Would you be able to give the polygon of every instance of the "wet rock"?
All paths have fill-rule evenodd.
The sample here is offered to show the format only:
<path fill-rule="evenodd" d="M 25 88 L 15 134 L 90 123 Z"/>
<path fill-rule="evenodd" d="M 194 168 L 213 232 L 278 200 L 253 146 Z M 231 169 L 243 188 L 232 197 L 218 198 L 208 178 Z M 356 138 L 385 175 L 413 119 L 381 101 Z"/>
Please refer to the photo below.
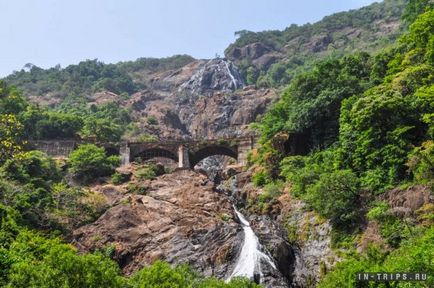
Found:
<path fill-rule="evenodd" d="M 244 85 L 242 78 L 237 69 L 232 62 L 222 59 L 212 59 L 204 64 L 196 73 L 191 76 L 191 78 L 180 86 L 179 93 L 186 90 L 195 95 L 208 94 L 214 91 L 232 91 L 243 87 Z"/>

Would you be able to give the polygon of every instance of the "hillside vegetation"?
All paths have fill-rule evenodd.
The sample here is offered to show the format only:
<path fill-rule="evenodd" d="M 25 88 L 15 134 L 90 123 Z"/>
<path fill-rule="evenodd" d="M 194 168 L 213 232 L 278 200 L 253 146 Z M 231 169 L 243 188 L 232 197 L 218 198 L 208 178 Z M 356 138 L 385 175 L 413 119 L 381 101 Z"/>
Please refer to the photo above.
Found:
<path fill-rule="evenodd" d="M 338 57 L 360 51 L 374 53 L 393 44 L 405 28 L 400 21 L 406 1 L 402 0 L 387 0 L 355 10 L 338 13 L 325 17 L 320 21 L 299 26 L 294 24 L 281 31 L 277 30 L 258 32 L 254 32 L 245 30 L 236 32 L 238 39 L 225 50 L 225 56 L 236 62 L 248 84 L 255 84 L 259 86 L 270 86 L 277 87 L 288 84 L 294 76 L 312 67 L 317 61 L 331 56 Z"/>
<path fill-rule="evenodd" d="M 39 132 L 57 134 L 72 128 L 75 122 L 66 115 L 42 111 L 31 105 L 13 88 L 6 86 L 4 82 L 0 82 L 0 244 L 0 287 L 42 287 L 47 288 L 70 287 L 205 287 L 260 287 L 245 279 L 233 279 L 228 283 L 212 278 L 205 278 L 184 264 L 174 268 L 168 264 L 157 261 L 151 266 L 143 268 L 128 278 L 122 275 L 118 264 L 112 258 L 115 248 L 109 245 L 92 253 L 80 254 L 75 247 L 66 242 L 76 228 L 95 221 L 107 210 L 107 202 L 102 194 L 91 191 L 88 187 L 71 183 L 72 178 L 84 184 L 97 181 L 98 177 L 110 176 L 119 164 L 119 156 L 107 156 L 105 150 L 92 144 L 83 145 L 71 153 L 68 162 L 56 161 L 39 151 L 25 151 L 25 145 L 29 135 L 29 125 L 36 124 Z M 32 117 L 28 118 L 29 108 L 32 112 Z M 29 119 L 43 119 L 35 122 Z M 49 126 L 42 126 L 41 121 Z"/>
<path fill-rule="evenodd" d="M 282 54 L 277 55 L 278 62 L 256 74 L 252 58 L 240 64 L 249 82 L 267 86 L 288 84 L 280 98 L 254 126 L 261 132 L 260 147 L 249 155 L 254 184 L 269 193 L 246 201 L 252 211 L 268 212 L 263 208 L 277 199 L 284 191 L 308 204 L 307 208 L 332 224 L 332 245 L 342 260 L 330 271 L 322 270 L 319 287 L 434 287 L 434 206 L 431 201 L 409 215 L 393 210 L 385 196 L 391 191 L 429 191 L 432 200 L 434 180 L 434 2 L 430 0 L 411 0 L 403 13 L 403 1 L 389 0 L 360 10 L 331 16 L 316 24 L 289 28 L 283 32 L 243 33 L 239 39 L 227 52 L 259 42 Z M 38 151 L 26 151 L 28 140 L 80 137 L 116 142 L 131 128 L 130 111 L 114 104 L 88 105 L 88 96 L 97 91 L 108 90 L 127 97 L 143 88 L 143 71 L 163 71 L 180 67 L 194 60 L 188 55 L 159 60 L 146 58 L 135 61 L 107 65 L 95 60 L 85 62 L 62 69 L 58 67 L 46 70 L 29 65 L 30 71 L 18 71 L 0 83 L 0 287 L 260 287 L 245 279 L 234 279 L 228 283 L 212 278 L 206 278 L 184 265 L 174 267 L 159 261 L 126 277 L 112 258 L 116 247 L 111 245 L 83 255 L 68 241 L 73 230 L 98 219 L 107 209 L 107 203 L 86 185 L 99 178 L 112 176 L 111 183 L 126 183 L 124 175 L 113 173 L 120 157 L 107 155 L 104 149 L 92 144 L 82 145 L 70 155 L 70 160 L 55 160 Z M 356 283 L 355 273 L 363 271 L 408 272 L 427 272 L 427 282 Z M 331 37 L 326 49 L 298 56 L 293 67 L 285 53 L 288 42 L 304 35 L 311 37 L 298 48 L 301 54 L 314 35 L 325 32 Z M 371 24 L 382 19 L 395 23 L 402 13 L 408 29 L 393 45 L 392 41 L 400 30 L 370 38 L 376 26 Z M 338 29 L 364 27 L 358 40 L 349 40 L 340 46 Z M 378 241 L 372 241 L 363 249 L 358 249 L 365 229 L 371 223 L 378 228 Z M 30 103 L 27 98 L 41 94 L 63 100 L 49 107 Z M 152 179 L 158 175 L 155 167 L 149 166 L 140 169 L 141 179 Z M 147 188 L 130 185 L 130 189 L 142 194 Z M 191 183 L 200 190 L 202 183 Z M 274 77 L 274 69 L 281 71 Z"/>
<path fill-rule="evenodd" d="M 65 68 L 58 66 L 48 69 L 43 69 L 31 64 L 27 64 L 22 70 L 15 72 L 4 79 L 9 85 L 17 86 L 25 97 L 34 96 L 40 96 L 49 94 L 50 98 L 57 98 L 64 99 L 60 102 L 70 102 L 77 98 L 86 100 L 91 95 L 96 92 L 103 91 L 109 91 L 117 94 L 125 98 L 145 87 L 145 83 L 138 77 L 145 72 L 154 72 L 170 70 L 179 68 L 194 60 L 192 57 L 185 55 L 178 55 L 176 56 L 160 59 L 154 58 L 140 58 L 134 61 L 128 61 L 115 64 L 106 64 L 96 59 L 83 61 L 76 65 L 70 65 Z"/>
<path fill-rule="evenodd" d="M 375 57 L 363 52 L 339 58 L 322 61 L 310 70 L 295 77 L 278 102 L 269 109 L 257 126 L 262 135 L 262 145 L 258 152 L 251 155 L 251 161 L 257 164 L 257 171 L 253 178 L 257 185 L 269 186 L 284 181 L 288 183 L 291 195 L 308 203 L 310 208 L 332 223 L 334 231 L 334 245 L 345 249 L 344 261 L 336 266 L 335 270 L 325 275 L 319 287 L 353 287 L 355 279 L 354 273 L 361 271 L 427 271 L 429 276 L 433 273 L 434 205 L 428 203 L 418 211 L 412 211 L 417 217 L 403 217 L 393 211 L 382 195 L 392 189 L 405 189 L 409 187 L 427 187 L 432 195 L 434 183 L 434 4 L 429 1 L 411 1 L 405 17 L 409 21 L 414 20 L 396 45 L 381 51 Z M 376 222 L 385 246 L 372 244 L 367 252 L 361 254 L 354 251 L 363 228 L 367 222 Z M 401 282 L 395 282 L 393 287 L 409 287 Z M 428 287 L 423 284 L 412 283 L 413 287 Z M 434 279 L 430 276 L 428 286 L 433 285 Z"/>

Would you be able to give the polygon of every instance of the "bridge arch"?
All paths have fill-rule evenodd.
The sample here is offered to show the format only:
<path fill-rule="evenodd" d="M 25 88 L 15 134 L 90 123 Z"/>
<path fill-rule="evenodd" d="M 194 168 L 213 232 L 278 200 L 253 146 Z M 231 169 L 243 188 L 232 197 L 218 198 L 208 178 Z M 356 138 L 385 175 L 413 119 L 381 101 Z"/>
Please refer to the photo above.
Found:
<path fill-rule="evenodd" d="M 238 158 L 238 154 L 237 147 L 232 147 L 221 145 L 210 145 L 212 146 L 207 146 L 200 149 L 195 152 L 190 153 L 189 157 L 190 163 L 190 167 L 193 168 L 201 161 L 206 158 L 211 156 L 218 155 L 223 155 L 231 157 L 235 159 L 236 161 Z"/>
<path fill-rule="evenodd" d="M 108 146 L 110 147 L 104 147 L 105 151 L 107 156 L 119 155 L 120 151 L 120 149 L 116 147 L 112 146 Z"/>
<path fill-rule="evenodd" d="M 145 161 L 150 160 L 154 158 L 167 158 L 172 160 L 176 162 L 178 162 L 178 156 L 172 152 L 166 149 L 162 148 L 150 148 L 141 151 L 132 156 L 133 161 L 138 158 L 140 157 L 141 159 Z"/>

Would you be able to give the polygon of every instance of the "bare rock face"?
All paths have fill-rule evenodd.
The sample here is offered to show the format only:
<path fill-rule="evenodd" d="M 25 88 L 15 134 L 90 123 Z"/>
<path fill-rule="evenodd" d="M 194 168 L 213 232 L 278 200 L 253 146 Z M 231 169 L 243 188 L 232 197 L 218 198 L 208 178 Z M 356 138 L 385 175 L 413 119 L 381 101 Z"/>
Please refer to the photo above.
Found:
<path fill-rule="evenodd" d="M 193 74 L 190 79 L 182 84 L 179 89 L 179 93 L 188 89 L 192 94 L 198 95 L 211 93 L 215 91 L 233 91 L 243 87 L 244 85 L 242 78 L 237 69 L 232 62 L 227 61 L 223 59 L 213 59 L 201 65 L 203 66 Z"/>
<path fill-rule="evenodd" d="M 144 134 L 155 135 L 160 138 L 181 138 L 186 137 L 199 138 L 208 137 L 215 138 L 223 136 L 234 136 L 246 134 L 249 125 L 260 115 L 264 113 L 267 106 L 279 96 L 274 89 L 258 89 L 253 86 L 245 86 L 237 67 L 230 61 L 220 58 L 209 60 L 196 60 L 179 69 L 153 73 L 147 72 L 140 76 L 140 80 L 146 88 L 132 95 L 130 99 L 116 102 L 121 106 L 131 109 L 133 118 L 138 129 L 135 137 Z M 156 119 L 156 124 L 146 123 L 149 117 Z"/>
<path fill-rule="evenodd" d="M 256 42 L 256 43 L 249 44 L 245 46 L 240 48 L 236 48 L 232 50 L 229 50 L 227 56 L 231 59 L 256 59 L 273 50 L 271 48 L 260 42 Z"/>
<path fill-rule="evenodd" d="M 415 212 L 423 206 L 430 203 L 434 203 L 434 197 L 429 187 L 421 185 L 417 185 L 404 190 L 397 188 L 391 190 L 387 192 L 380 196 L 380 199 L 388 202 L 394 213 L 398 216 L 403 218 L 407 217 L 416 218 Z"/>
<path fill-rule="evenodd" d="M 96 222 L 82 227 L 74 232 L 74 241 L 82 251 L 89 251 L 113 245 L 115 249 L 114 257 L 120 265 L 124 273 L 129 274 L 159 259 L 175 264 L 188 263 L 195 269 L 209 276 L 224 278 L 231 272 L 231 265 L 235 262 L 242 239 L 241 227 L 235 222 L 232 206 L 227 196 L 215 192 L 212 184 L 206 177 L 191 171 L 177 171 L 172 174 L 164 175 L 155 180 L 144 183 L 148 188 L 146 195 L 126 194 L 115 202 Z"/>

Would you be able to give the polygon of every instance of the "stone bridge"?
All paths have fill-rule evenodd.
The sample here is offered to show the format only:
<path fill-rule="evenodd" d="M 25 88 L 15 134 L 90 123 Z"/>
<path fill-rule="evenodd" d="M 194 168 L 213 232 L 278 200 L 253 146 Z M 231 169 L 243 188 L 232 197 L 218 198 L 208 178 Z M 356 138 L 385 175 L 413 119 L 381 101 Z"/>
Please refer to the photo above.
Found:
<path fill-rule="evenodd" d="M 228 138 L 193 140 L 161 140 L 145 142 L 126 142 L 118 144 L 108 143 L 97 143 L 89 141 L 75 140 L 41 140 L 29 141 L 29 149 L 40 150 L 53 157 L 63 157 L 67 158 L 69 154 L 81 144 L 92 143 L 105 148 L 108 155 L 120 155 L 123 166 L 138 159 L 145 161 L 157 158 L 165 158 L 170 159 L 178 163 L 178 168 L 192 168 L 202 160 L 208 157 L 216 155 L 225 155 L 237 160 L 240 165 L 245 165 L 247 161 L 247 153 L 255 146 L 258 137 L 256 136 L 245 136 Z"/>

